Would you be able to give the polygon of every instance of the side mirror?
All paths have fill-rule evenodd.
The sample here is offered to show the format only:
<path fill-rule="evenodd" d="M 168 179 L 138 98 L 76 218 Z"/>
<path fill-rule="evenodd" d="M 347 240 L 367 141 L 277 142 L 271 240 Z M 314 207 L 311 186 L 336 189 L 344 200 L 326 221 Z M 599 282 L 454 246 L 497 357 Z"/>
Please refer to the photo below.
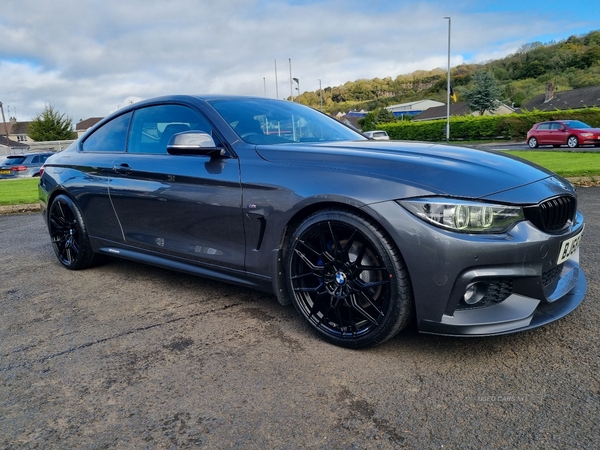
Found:
<path fill-rule="evenodd" d="M 175 155 L 200 155 L 221 156 L 225 156 L 226 153 L 224 148 L 218 148 L 212 136 L 204 132 L 198 131 L 186 131 L 180 133 L 174 134 L 170 139 L 167 145 L 167 153 Z"/>

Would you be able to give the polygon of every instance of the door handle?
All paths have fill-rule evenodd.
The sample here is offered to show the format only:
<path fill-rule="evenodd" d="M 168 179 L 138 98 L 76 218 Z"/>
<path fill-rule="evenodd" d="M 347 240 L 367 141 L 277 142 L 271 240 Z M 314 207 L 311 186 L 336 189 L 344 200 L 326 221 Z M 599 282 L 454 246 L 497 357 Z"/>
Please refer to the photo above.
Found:
<path fill-rule="evenodd" d="M 133 170 L 127 163 L 123 163 L 123 164 L 113 166 L 113 171 L 121 174 L 125 174 L 125 175 L 129 174 L 134 171 Z"/>

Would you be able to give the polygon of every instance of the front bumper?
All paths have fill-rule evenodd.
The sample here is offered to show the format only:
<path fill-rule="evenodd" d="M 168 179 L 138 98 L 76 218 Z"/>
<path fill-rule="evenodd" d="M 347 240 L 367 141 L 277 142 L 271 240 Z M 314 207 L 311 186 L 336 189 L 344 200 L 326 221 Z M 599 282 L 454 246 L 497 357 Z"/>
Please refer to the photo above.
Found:
<path fill-rule="evenodd" d="M 549 235 L 540 231 L 528 221 L 519 222 L 508 233 L 501 235 L 472 235 L 449 232 L 430 225 L 413 216 L 399 206 L 387 202 L 372 206 L 382 220 L 388 220 L 388 230 L 397 244 L 407 266 L 413 290 L 419 332 L 456 336 L 479 336 L 504 334 L 535 328 L 559 319 L 574 310 L 584 299 L 587 287 L 586 278 L 579 266 L 579 249 L 566 260 L 561 262 L 559 255 L 564 242 L 579 235 L 584 229 L 583 217 L 579 214 L 569 230 L 561 235 Z M 481 306 L 465 304 L 462 299 L 468 286 L 477 282 L 511 286 L 502 297 Z"/>

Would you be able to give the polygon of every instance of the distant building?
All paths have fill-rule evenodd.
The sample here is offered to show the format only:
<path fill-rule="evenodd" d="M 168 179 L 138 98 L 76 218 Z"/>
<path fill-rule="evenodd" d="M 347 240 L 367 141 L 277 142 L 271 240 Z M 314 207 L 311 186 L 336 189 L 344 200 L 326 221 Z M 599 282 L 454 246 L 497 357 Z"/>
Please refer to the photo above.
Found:
<path fill-rule="evenodd" d="M 539 95 L 521 107 L 521 110 L 533 111 L 531 110 L 547 111 L 571 109 L 578 109 L 592 107 L 600 107 L 600 86 L 596 86 L 556 92 L 554 83 L 548 83 L 546 86 L 546 92 Z"/>
<path fill-rule="evenodd" d="M 432 108 L 441 106 L 445 106 L 445 104 L 441 102 L 432 100 L 425 99 L 401 104 L 393 105 L 386 107 L 387 110 L 393 113 L 396 117 L 400 117 L 406 115 L 415 116 L 420 114 Z"/>
<path fill-rule="evenodd" d="M 447 119 L 447 107 L 444 103 L 443 106 L 438 106 L 427 110 L 415 117 L 412 121 L 421 121 L 443 119 Z M 469 107 L 467 102 L 450 103 L 450 116 L 466 116 L 468 115 L 477 116 L 481 115 L 477 112 L 472 112 Z M 515 109 L 499 101 L 498 109 L 493 113 L 486 111 L 484 115 L 502 115 L 514 113 Z"/>
<path fill-rule="evenodd" d="M 15 117 L 11 117 L 8 123 L 0 123 L 0 136 L 4 137 L 4 143 L 6 140 L 6 135 L 8 134 L 10 140 L 23 145 L 27 146 L 29 142 L 34 142 L 28 135 L 28 127 L 31 122 L 18 122 Z"/>
<path fill-rule="evenodd" d="M 93 117 L 83 120 L 79 120 L 81 121 L 76 124 L 75 131 L 77 132 L 77 136 L 78 138 L 82 136 L 87 130 L 96 124 L 104 118 L 102 117 Z"/>

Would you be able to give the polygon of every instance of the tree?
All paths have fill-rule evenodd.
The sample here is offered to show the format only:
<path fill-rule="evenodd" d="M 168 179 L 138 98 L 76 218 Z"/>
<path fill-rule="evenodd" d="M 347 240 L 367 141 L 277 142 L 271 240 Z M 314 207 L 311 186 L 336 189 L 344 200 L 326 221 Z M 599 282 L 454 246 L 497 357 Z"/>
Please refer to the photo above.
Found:
<path fill-rule="evenodd" d="M 39 114 L 29 123 L 28 130 L 28 136 L 35 141 L 44 141 L 65 140 L 74 139 L 78 136 L 72 129 L 72 119 L 56 110 L 50 105 L 46 105 L 43 111 Z"/>
<path fill-rule="evenodd" d="M 482 116 L 486 111 L 495 112 L 498 107 L 498 98 L 502 95 L 503 91 L 498 85 L 494 77 L 491 73 L 479 69 L 473 76 L 474 86 L 472 90 L 468 91 L 466 95 L 469 106 L 472 111 L 479 112 Z"/>

